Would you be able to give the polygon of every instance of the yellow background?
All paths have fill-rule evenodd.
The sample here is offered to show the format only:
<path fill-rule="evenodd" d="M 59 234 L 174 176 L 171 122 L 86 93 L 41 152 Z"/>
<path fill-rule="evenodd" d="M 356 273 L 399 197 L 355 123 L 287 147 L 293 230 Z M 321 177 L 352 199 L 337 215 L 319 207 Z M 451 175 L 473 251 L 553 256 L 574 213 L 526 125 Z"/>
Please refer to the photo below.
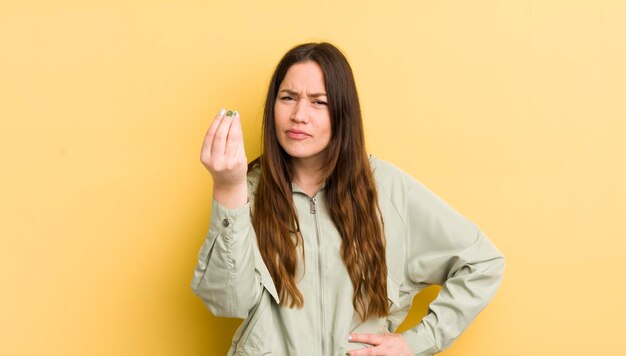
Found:
<path fill-rule="evenodd" d="M 477 222 L 508 259 L 505 279 L 495 298 L 445 355 L 609 355 L 626 354 L 624 284 L 626 148 L 626 5 L 624 1 L 438 1 L 332 2 L 120 0 L 2 2 L 0 11 L 0 355 L 224 355 L 239 321 L 214 318 L 188 287 L 209 221 L 211 178 L 198 159 L 203 135 L 221 106 L 241 111 L 249 160 L 259 154 L 259 130 L 263 99 L 271 72 L 283 53 L 300 42 L 326 40 L 343 49 L 354 68 L 364 115 L 368 150 L 408 171 L 467 217 Z M 404 328 L 417 323 L 437 291 L 434 286 L 423 293 Z"/>

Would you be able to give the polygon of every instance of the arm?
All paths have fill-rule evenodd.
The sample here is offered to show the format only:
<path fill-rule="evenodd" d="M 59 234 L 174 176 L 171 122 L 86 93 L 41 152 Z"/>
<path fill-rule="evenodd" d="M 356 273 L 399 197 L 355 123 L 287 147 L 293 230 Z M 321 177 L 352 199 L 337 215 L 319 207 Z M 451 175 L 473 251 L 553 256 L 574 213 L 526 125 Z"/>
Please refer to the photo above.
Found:
<path fill-rule="evenodd" d="M 247 165 L 239 116 L 237 112 L 225 114 L 225 110 L 221 110 L 209 128 L 205 137 L 201 153 L 201 161 L 210 172 L 214 182 L 212 214 L 210 227 L 199 254 L 191 285 L 193 292 L 198 295 L 212 312 L 218 316 L 245 318 L 260 298 L 263 284 L 277 301 L 277 294 L 273 283 L 256 245 L 256 237 L 250 218 L 250 204 L 247 200 L 250 182 L 246 180 Z"/>
<path fill-rule="evenodd" d="M 226 208 L 214 199 L 213 201 L 211 222 L 207 236 L 201 248 L 191 284 L 192 291 L 201 298 L 203 302 L 215 316 L 245 318 L 249 312 L 260 300 L 263 284 L 268 285 L 268 289 L 272 295 L 277 296 L 268 273 L 256 246 L 256 236 L 250 220 L 250 203 L 235 209 Z"/>
<path fill-rule="evenodd" d="M 417 326 L 401 334 L 415 355 L 430 355 L 447 349 L 461 334 L 492 299 L 501 282 L 504 271 L 504 256 L 482 232 L 476 225 L 462 216 L 420 183 L 407 175 L 405 179 L 407 183 L 408 191 L 406 203 L 407 249 L 407 263 L 406 267 L 407 279 L 416 286 L 435 284 L 442 285 L 442 289 L 435 300 L 430 304 L 428 313 Z"/>

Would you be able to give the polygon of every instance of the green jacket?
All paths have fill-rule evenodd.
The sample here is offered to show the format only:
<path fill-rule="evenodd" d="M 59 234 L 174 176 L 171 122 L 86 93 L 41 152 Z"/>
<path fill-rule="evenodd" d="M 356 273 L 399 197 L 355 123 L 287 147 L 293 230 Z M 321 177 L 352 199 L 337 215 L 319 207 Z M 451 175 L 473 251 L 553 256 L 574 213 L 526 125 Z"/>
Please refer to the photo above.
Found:
<path fill-rule="evenodd" d="M 292 183 L 293 197 L 304 241 L 305 260 L 297 268 L 297 285 L 304 298 L 304 308 L 292 309 L 280 306 L 278 293 L 260 254 L 250 216 L 259 170 L 248 172 L 249 200 L 245 206 L 235 209 L 228 209 L 213 200 L 210 228 L 201 248 L 191 284 L 192 289 L 215 316 L 245 318 L 234 336 L 228 355 L 344 355 L 347 351 L 369 346 L 348 342 L 349 333 L 393 333 L 405 318 L 415 295 L 429 284 L 443 285 L 440 293 L 430 305 L 429 312 L 418 325 L 402 334 L 415 355 L 430 355 L 448 348 L 493 297 L 501 282 L 504 270 L 504 257 L 476 225 L 458 213 L 415 179 L 394 166 L 370 155 L 369 159 L 377 182 L 378 198 L 384 221 L 388 274 L 387 285 L 390 314 L 388 318 L 373 318 L 361 323 L 352 303 L 353 287 L 340 253 L 341 238 L 329 215 L 323 188 L 312 198 Z"/>

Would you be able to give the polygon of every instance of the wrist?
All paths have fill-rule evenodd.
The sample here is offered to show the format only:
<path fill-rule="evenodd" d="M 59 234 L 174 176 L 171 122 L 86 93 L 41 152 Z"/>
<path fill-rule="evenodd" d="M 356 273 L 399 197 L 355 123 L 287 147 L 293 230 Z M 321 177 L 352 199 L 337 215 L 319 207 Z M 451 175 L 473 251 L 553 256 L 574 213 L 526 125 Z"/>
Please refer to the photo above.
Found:
<path fill-rule="evenodd" d="M 247 195 L 248 191 L 247 186 L 247 182 L 246 181 L 236 184 L 220 184 L 215 181 L 213 188 L 213 198 L 221 204 L 226 207 L 230 209 L 238 208 L 246 204 L 248 199 Z"/>

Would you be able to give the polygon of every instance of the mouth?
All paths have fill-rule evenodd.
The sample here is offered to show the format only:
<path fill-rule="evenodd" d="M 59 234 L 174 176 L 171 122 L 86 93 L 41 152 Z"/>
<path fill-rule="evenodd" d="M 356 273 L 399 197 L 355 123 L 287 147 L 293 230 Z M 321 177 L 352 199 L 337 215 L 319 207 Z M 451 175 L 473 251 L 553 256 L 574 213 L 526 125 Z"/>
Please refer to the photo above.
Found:
<path fill-rule="evenodd" d="M 303 139 L 309 137 L 311 137 L 311 135 L 303 131 L 292 129 L 286 131 L 288 137 L 295 139 Z"/>

